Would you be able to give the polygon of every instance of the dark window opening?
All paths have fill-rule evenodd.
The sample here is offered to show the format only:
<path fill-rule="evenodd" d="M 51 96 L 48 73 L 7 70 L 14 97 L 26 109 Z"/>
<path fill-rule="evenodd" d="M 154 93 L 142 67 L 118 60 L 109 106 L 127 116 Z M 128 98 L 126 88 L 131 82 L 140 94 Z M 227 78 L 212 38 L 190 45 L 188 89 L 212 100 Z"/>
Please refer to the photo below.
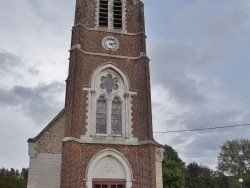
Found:
<path fill-rule="evenodd" d="M 100 0 L 99 16 L 99 26 L 104 27 L 108 27 L 108 0 Z"/>
<path fill-rule="evenodd" d="M 95 184 L 94 183 L 93 188 L 123 188 L 126 187 L 122 184 L 110 184 L 112 185 L 108 184 Z"/>
<path fill-rule="evenodd" d="M 114 8 L 113 17 L 114 15 L 113 20 L 113 27 L 116 29 L 121 29 L 122 27 L 122 4 L 121 0 L 114 0 Z"/>
<path fill-rule="evenodd" d="M 123 185 L 111 185 L 111 188 L 123 188 Z"/>
<path fill-rule="evenodd" d="M 100 184 L 96 184 L 92 187 L 97 188 L 108 188 L 108 185 L 103 184 L 105 185 Z"/>

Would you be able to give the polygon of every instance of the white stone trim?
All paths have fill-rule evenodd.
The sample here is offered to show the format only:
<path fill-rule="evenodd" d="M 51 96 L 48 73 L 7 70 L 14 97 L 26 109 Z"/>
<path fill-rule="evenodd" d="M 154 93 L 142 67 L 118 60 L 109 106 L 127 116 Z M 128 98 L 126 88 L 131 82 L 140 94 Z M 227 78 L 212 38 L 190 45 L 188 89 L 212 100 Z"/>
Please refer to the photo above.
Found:
<path fill-rule="evenodd" d="M 134 60 L 140 59 L 143 58 L 147 58 L 150 62 L 150 60 L 144 52 L 142 52 L 141 51 L 140 56 L 135 57 L 127 56 L 115 55 L 100 53 L 92 52 L 88 52 L 81 49 L 79 45 L 76 45 L 72 47 L 69 51 L 69 52 L 74 50 L 78 50 L 84 54 L 95 56 L 110 57 L 114 57 L 119 59 Z"/>
<path fill-rule="evenodd" d="M 146 145 L 150 144 L 158 146 L 157 145 L 157 144 L 151 140 L 143 141 L 138 142 L 138 139 L 136 138 L 131 138 L 127 139 L 120 137 L 112 136 L 114 137 L 104 136 L 97 136 L 91 137 L 81 136 L 81 138 L 80 139 L 72 137 L 64 137 L 62 140 L 62 142 L 67 142 L 72 141 L 83 144 L 93 144 L 108 145 L 106 144 L 113 145 L 128 145 L 135 146 L 142 145 Z"/>
<path fill-rule="evenodd" d="M 28 153 L 30 158 L 36 158 L 37 153 L 38 153 L 36 149 L 36 147 L 37 143 L 35 142 L 29 142 L 28 145 Z"/>
<path fill-rule="evenodd" d="M 83 90 L 88 91 L 87 100 L 87 124 L 86 126 L 87 130 L 86 134 L 81 136 L 81 139 L 87 142 L 105 141 L 106 140 L 118 142 L 134 142 L 139 139 L 133 137 L 132 131 L 132 99 L 131 95 L 137 94 L 135 92 L 130 90 L 130 85 L 128 77 L 123 71 L 113 64 L 109 62 L 109 63 L 100 66 L 96 68 L 93 72 L 91 76 L 90 83 L 89 82 L 90 87 L 83 87 Z M 96 134 L 96 103 L 100 96 L 104 96 L 107 102 L 107 115 L 108 113 L 107 120 L 107 134 Z M 115 97 L 118 97 L 122 105 L 122 134 L 116 135 L 111 133 L 111 115 L 112 103 Z M 105 75 L 110 74 L 118 78 L 118 82 L 119 86 L 118 90 L 111 91 L 113 93 L 108 93 L 100 88 L 100 78 Z"/>
<path fill-rule="evenodd" d="M 134 2 L 134 4 L 143 3 L 139 0 L 133 0 Z"/>
<path fill-rule="evenodd" d="M 94 31 L 109 33 L 121 34 L 122 33 L 123 35 L 127 35 L 134 36 L 142 34 L 146 37 L 147 37 L 145 33 L 145 32 L 142 31 L 135 33 L 122 32 L 122 30 L 111 30 L 113 31 L 108 30 L 104 30 L 93 28 L 87 27 L 81 23 L 77 23 L 79 24 L 75 24 L 73 27 L 73 28 L 77 26 L 80 26 L 87 30 Z"/>
<path fill-rule="evenodd" d="M 81 45 L 79 44 L 75 44 L 77 45 L 72 46 L 70 50 L 70 51 L 75 49 L 79 49 L 80 50 L 81 49 Z"/>
<path fill-rule="evenodd" d="M 163 183 L 162 168 L 162 162 L 164 157 L 163 152 L 164 154 L 164 148 L 157 148 L 156 146 L 155 151 L 155 162 L 156 178 L 156 188 L 163 188 Z"/>
<path fill-rule="evenodd" d="M 112 157 L 121 163 L 121 164 L 124 168 L 126 177 L 126 188 L 131 188 L 132 186 L 133 176 L 132 169 L 128 161 L 122 154 L 117 151 L 113 149 L 107 149 L 105 150 L 104 150 L 95 155 L 90 161 L 86 169 L 86 177 L 82 179 L 85 181 L 86 181 L 86 186 L 89 188 L 93 187 L 92 186 L 92 177 L 95 166 L 98 162 L 99 161 L 105 157 L 111 156 Z"/>
<path fill-rule="evenodd" d="M 128 76 L 124 73 L 116 66 L 110 62 L 109 63 L 102 65 L 98 67 L 94 70 L 92 75 L 91 78 L 91 84 L 90 82 L 91 88 L 95 88 L 96 86 L 94 81 L 99 74 L 103 71 L 107 69 L 112 69 L 116 71 L 122 78 L 124 82 L 125 88 L 124 87 L 125 92 L 124 90 L 125 93 L 129 93 L 130 85 Z"/>

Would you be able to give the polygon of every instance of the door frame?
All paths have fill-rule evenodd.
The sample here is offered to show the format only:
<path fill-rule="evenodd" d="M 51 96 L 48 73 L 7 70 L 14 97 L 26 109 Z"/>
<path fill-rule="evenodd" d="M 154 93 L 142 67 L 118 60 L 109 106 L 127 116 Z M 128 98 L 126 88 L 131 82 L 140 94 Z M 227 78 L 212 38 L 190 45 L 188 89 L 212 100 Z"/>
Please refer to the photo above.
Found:
<path fill-rule="evenodd" d="M 92 181 L 92 186 L 94 186 L 96 184 L 107 184 L 108 186 L 108 188 L 110 188 L 111 184 L 122 184 L 123 186 L 123 188 L 126 188 L 126 180 L 124 179 L 105 179 L 97 178 L 93 178 Z"/>

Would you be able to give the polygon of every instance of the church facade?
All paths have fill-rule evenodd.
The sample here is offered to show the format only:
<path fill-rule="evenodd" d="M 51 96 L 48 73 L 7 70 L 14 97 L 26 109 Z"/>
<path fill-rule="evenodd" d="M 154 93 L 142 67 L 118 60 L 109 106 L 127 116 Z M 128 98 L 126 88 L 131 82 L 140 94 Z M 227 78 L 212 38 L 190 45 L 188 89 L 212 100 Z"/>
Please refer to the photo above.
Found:
<path fill-rule="evenodd" d="M 144 20 L 144 4 L 139 0 L 76 0 L 75 21 L 72 31 L 72 37 L 69 62 L 69 69 L 66 87 L 66 94 L 65 107 L 36 137 L 28 139 L 30 161 L 28 183 L 28 188 L 158 188 L 162 188 L 162 170 L 163 148 L 153 139 L 149 65 L 149 60 L 146 54 L 146 40 Z"/>

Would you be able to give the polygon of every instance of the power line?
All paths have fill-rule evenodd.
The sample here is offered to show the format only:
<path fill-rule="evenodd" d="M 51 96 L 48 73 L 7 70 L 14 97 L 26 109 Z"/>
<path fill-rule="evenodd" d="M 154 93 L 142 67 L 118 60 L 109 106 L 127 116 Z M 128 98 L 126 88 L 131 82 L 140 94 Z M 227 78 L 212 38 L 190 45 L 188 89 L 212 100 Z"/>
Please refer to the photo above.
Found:
<path fill-rule="evenodd" d="M 250 124 L 242 124 L 238 125 L 224 126 L 215 127 L 205 128 L 190 129 L 184 130 L 165 131 L 153 132 L 154 133 L 174 133 L 189 132 L 201 131 L 210 130 L 219 129 L 232 128 L 237 127 L 250 126 Z"/>

